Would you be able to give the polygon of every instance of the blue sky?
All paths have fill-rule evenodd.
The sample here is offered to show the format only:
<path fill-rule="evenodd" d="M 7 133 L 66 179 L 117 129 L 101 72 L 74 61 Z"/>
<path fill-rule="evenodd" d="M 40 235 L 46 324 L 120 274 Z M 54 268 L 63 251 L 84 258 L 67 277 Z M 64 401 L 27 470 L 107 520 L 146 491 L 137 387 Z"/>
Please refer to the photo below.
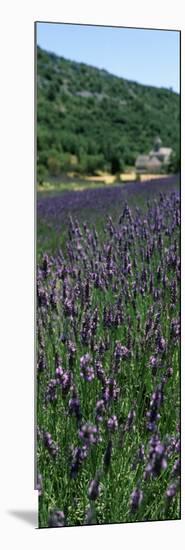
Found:
<path fill-rule="evenodd" d="M 125 78 L 149 85 L 168 88 L 171 87 L 175 92 L 180 92 L 180 62 L 179 58 L 180 54 L 180 33 L 176 31 L 150 30 L 126 28 L 118 28 L 64 24 L 56 23 L 37 23 L 37 44 L 47 51 L 53 52 L 66 58 L 72 60 L 86 63 L 90 65 L 107 70 L 111 73 Z"/>

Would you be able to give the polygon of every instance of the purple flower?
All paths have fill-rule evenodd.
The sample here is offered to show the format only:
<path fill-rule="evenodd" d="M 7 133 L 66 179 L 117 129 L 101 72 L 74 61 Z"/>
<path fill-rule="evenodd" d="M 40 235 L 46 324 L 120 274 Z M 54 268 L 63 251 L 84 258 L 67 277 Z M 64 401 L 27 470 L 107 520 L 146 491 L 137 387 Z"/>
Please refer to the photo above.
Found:
<path fill-rule="evenodd" d="M 103 415 L 105 411 L 105 403 L 103 399 L 102 399 L 98 401 L 97 400 L 96 407 L 96 421 L 98 422 L 102 422 L 103 420 Z"/>
<path fill-rule="evenodd" d="M 68 347 L 69 362 L 70 368 L 73 364 L 76 352 L 76 346 L 72 341 L 68 341 L 67 347 Z"/>
<path fill-rule="evenodd" d="M 50 303 L 52 308 L 55 309 L 56 309 L 57 303 L 57 299 L 58 301 L 56 289 L 57 288 L 53 287 L 51 292 L 50 295 Z"/>
<path fill-rule="evenodd" d="M 177 489 L 177 485 L 173 483 L 174 484 L 170 484 L 167 489 L 166 492 L 166 497 L 170 500 L 176 495 Z"/>
<path fill-rule="evenodd" d="M 98 323 L 99 319 L 98 315 L 98 311 L 97 307 L 94 311 L 94 312 L 92 316 L 91 327 L 91 331 L 93 335 L 96 333 Z"/>
<path fill-rule="evenodd" d="M 147 426 L 147 428 L 151 431 L 155 431 L 156 429 L 156 422 L 160 417 L 159 410 L 163 402 L 164 397 L 163 396 L 163 383 L 162 383 L 158 385 L 156 389 L 153 393 L 150 402 L 150 406 L 149 410 L 146 415 L 148 419 Z"/>
<path fill-rule="evenodd" d="M 153 355 L 150 358 L 149 362 L 149 366 L 150 366 L 152 370 L 152 374 L 155 375 L 156 375 L 157 371 L 158 363 L 157 357 Z"/>
<path fill-rule="evenodd" d="M 94 374 L 94 370 L 92 366 L 91 365 L 91 358 L 89 354 L 88 353 L 81 357 L 80 362 L 80 366 L 81 370 L 80 374 L 86 381 L 90 382 L 94 379 L 95 375 Z"/>
<path fill-rule="evenodd" d="M 145 449 L 143 444 L 142 443 L 139 447 L 137 455 L 137 457 L 139 461 L 143 461 L 145 458 Z"/>
<path fill-rule="evenodd" d="M 117 341 L 116 344 L 114 354 L 115 362 L 115 366 L 117 367 L 119 366 L 122 359 L 126 359 L 130 356 L 130 352 L 127 347 L 124 346 L 120 343 L 122 342 Z"/>
<path fill-rule="evenodd" d="M 101 338 L 99 345 L 99 354 L 101 358 L 104 354 L 106 347 L 104 342 Z"/>
<path fill-rule="evenodd" d="M 80 402 L 77 396 L 76 395 L 72 395 L 74 396 L 69 400 L 69 411 L 72 415 L 74 414 L 78 421 L 81 417 L 80 406 Z"/>
<path fill-rule="evenodd" d="M 92 423 L 87 423 L 83 425 L 82 425 L 78 433 L 79 433 L 79 437 L 81 438 L 84 443 L 88 445 L 98 443 L 96 442 L 100 441 L 100 438 L 97 427 L 91 424 Z"/>
<path fill-rule="evenodd" d="M 56 391 L 57 387 L 57 381 L 55 379 L 51 379 L 47 386 L 46 391 L 45 399 L 46 403 L 50 402 L 51 403 L 55 401 L 56 401 L 57 397 Z"/>
<path fill-rule="evenodd" d="M 181 469 L 181 465 L 180 458 L 178 458 L 175 462 L 173 467 L 172 474 L 175 477 L 180 476 Z"/>
<path fill-rule="evenodd" d="M 101 361 L 97 360 L 95 363 L 95 367 L 97 378 L 103 383 L 105 383 L 105 374 Z"/>
<path fill-rule="evenodd" d="M 40 474 L 39 473 L 37 477 L 36 490 L 38 490 L 38 496 L 41 496 L 42 494 L 42 475 Z"/>
<path fill-rule="evenodd" d="M 161 473 L 161 472 L 167 468 L 166 452 L 166 448 L 164 444 L 162 444 L 157 436 L 153 438 L 152 439 L 150 443 L 149 456 L 149 461 L 145 469 L 144 476 L 145 481 L 149 476 L 158 477 Z"/>
<path fill-rule="evenodd" d="M 74 300 L 69 298 L 66 298 L 64 302 L 64 312 L 66 316 L 70 317 L 74 317 L 76 315 L 76 311 L 74 305 Z"/>
<path fill-rule="evenodd" d="M 115 431 L 117 430 L 118 426 L 118 421 L 116 415 L 113 415 L 113 416 L 109 418 L 107 422 L 107 426 L 109 430 L 114 432 Z"/>
<path fill-rule="evenodd" d="M 176 442 L 175 447 L 176 452 L 180 452 L 180 439 L 178 438 Z"/>
<path fill-rule="evenodd" d="M 140 506 L 143 499 L 143 493 L 140 489 L 136 488 L 132 493 L 131 495 L 130 502 L 131 510 L 133 513 L 137 511 Z"/>
<path fill-rule="evenodd" d="M 56 371 L 55 369 L 55 373 L 56 379 L 57 379 L 59 383 L 61 383 L 64 371 L 63 370 L 61 366 L 57 366 Z"/>
<path fill-rule="evenodd" d="M 160 329 L 158 329 L 156 339 L 157 350 L 160 354 L 161 351 L 161 353 L 165 351 L 166 349 L 166 342 L 162 335 L 161 334 Z"/>
<path fill-rule="evenodd" d="M 172 304 L 175 304 L 177 299 L 177 283 L 175 279 L 174 279 L 171 284 L 170 286 L 171 296 L 171 300 Z"/>
<path fill-rule="evenodd" d="M 117 385 L 115 379 L 111 378 L 108 378 L 104 383 L 104 385 L 102 395 L 103 400 L 107 403 L 111 400 L 116 400 L 118 397 L 120 392 L 120 388 Z"/>
<path fill-rule="evenodd" d="M 172 367 L 168 367 L 167 372 L 166 370 L 166 374 L 167 378 L 170 378 L 173 374 L 173 368 Z"/>
<path fill-rule="evenodd" d="M 145 468 L 144 475 L 143 477 L 145 481 L 146 480 L 152 475 L 152 464 L 150 463 L 148 463 Z"/>
<path fill-rule="evenodd" d="M 46 368 L 46 362 L 44 356 L 45 355 L 41 352 L 39 357 L 38 360 L 37 369 L 39 373 L 44 371 Z"/>
<path fill-rule="evenodd" d="M 94 376 L 94 371 L 93 367 L 89 366 L 87 366 L 86 369 L 85 369 L 81 371 L 81 375 L 84 379 L 85 380 L 89 382 L 90 382 L 94 379 L 95 375 Z"/>
<path fill-rule="evenodd" d="M 172 337 L 177 338 L 180 336 L 180 321 L 177 319 L 173 319 L 171 322 L 171 328 L 170 326 L 171 332 Z"/>
<path fill-rule="evenodd" d="M 56 445 L 52 439 L 51 434 L 48 432 L 44 432 L 43 435 L 43 441 L 46 448 L 53 458 L 55 458 L 57 456 L 58 452 L 59 449 L 57 443 Z"/>
<path fill-rule="evenodd" d="M 72 447 L 72 453 L 70 471 L 70 477 L 72 478 L 76 478 L 80 467 L 87 456 L 88 450 L 87 446 L 85 445 L 82 447 Z"/>
<path fill-rule="evenodd" d="M 63 511 L 59 511 L 57 510 L 52 512 L 51 511 L 48 522 L 48 527 L 64 527 L 65 525 L 65 516 Z"/>
<path fill-rule="evenodd" d="M 133 409 L 131 409 L 128 414 L 127 419 L 125 425 L 125 431 L 128 432 L 130 431 L 133 426 L 134 420 L 136 416 L 135 410 Z"/>
<path fill-rule="evenodd" d="M 71 373 L 69 371 L 65 371 L 63 374 L 60 384 L 61 386 L 63 395 L 66 395 L 70 389 L 71 383 Z"/>
<path fill-rule="evenodd" d="M 44 278 L 45 278 L 49 275 L 50 271 L 50 267 L 49 267 L 50 265 L 49 258 L 47 254 L 44 254 L 43 258 L 42 269 Z"/>
<path fill-rule="evenodd" d="M 63 395 L 66 395 L 70 389 L 71 384 L 72 376 L 70 371 L 65 371 L 61 368 L 63 367 L 57 367 L 55 373 L 57 381 L 60 386 L 62 390 Z"/>
<path fill-rule="evenodd" d="M 88 494 L 89 499 L 94 501 L 98 498 L 99 494 L 99 487 L 100 481 L 97 479 L 95 479 L 91 481 L 89 485 Z"/>
<path fill-rule="evenodd" d="M 104 326 L 107 327 L 111 327 L 113 324 L 113 312 L 111 308 L 108 308 L 104 307 L 103 320 Z"/>

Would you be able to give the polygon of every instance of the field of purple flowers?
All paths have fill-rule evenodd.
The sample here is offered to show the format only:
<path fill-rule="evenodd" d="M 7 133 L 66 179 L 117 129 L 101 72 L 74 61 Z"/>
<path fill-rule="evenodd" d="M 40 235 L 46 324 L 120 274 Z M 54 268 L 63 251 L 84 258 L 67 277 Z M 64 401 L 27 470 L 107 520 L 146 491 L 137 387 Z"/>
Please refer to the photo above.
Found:
<path fill-rule="evenodd" d="M 116 184 L 93 189 L 89 184 L 89 188 L 82 191 L 71 191 L 69 186 L 69 191 L 59 192 L 55 191 L 43 192 L 38 193 L 37 208 L 37 248 L 39 260 L 44 251 L 54 254 L 61 246 L 63 250 L 66 248 L 66 242 L 68 238 L 68 226 L 69 216 L 75 217 L 81 222 L 87 222 L 91 225 L 95 224 L 97 230 L 102 233 L 102 227 L 106 218 L 107 214 L 111 215 L 113 220 L 117 221 L 121 211 L 121 207 L 126 201 L 132 207 L 141 206 L 142 210 L 147 208 L 147 200 L 152 200 L 158 196 L 162 190 L 166 193 L 176 191 L 179 187 L 179 180 L 178 176 L 167 176 L 169 177 L 148 182 L 131 182 L 127 184 Z"/>
<path fill-rule="evenodd" d="M 39 255 L 37 274 L 37 450 L 39 505 L 39 527 L 53 527 L 173 519 L 180 519 L 180 255 L 180 197 L 177 189 L 170 191 L 166 190 L 153 197 L 147 196 L 144 207 L 132 206 L 119 198 L 119 215 L 105 217 L 100 209 L 103 222 L 102 226 L 90 224 L 82 219 L 78 222 L 74 210 L 69 221 L 65 247 L 51 254 L 46 248 L 47 238 L 43 245 L 43 254 Z M 57 212 L 57 202 L 44 198 L 42 204 L 38 202 L 38 215 L 59 230 L 61 212 Z M 86 196 L 83 191 L 78 209 L 82 208 Z M 112 196 L 106 214 L 111 213 Z"/>

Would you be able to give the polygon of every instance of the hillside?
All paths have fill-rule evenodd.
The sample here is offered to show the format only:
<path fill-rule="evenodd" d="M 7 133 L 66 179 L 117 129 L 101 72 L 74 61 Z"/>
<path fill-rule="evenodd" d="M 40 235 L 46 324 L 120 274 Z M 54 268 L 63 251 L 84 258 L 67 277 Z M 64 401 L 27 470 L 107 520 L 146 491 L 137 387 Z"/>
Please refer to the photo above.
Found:
<path fill-rule="evenodd" d="M 173 148 L 177 161 L 179 157 L 180 125 L 180 96 L 169 89 L 146 86 L 111 75 L 107 71 L 94 68 L 85 64 L 71 61 L 45 51 L 38 47 L 37 52 L 37 169 L 38 182 L 48 176 L 59 176 L 64 172 L 72 170 L 81 174 L 88 173 L 93 174 L 98 170 L 105 170 L 115 173 L 133 165 L 138 154 L 145 152 L 152 148 L 153 142 L 156 135 L 160 135 L 164 146 Z"/>

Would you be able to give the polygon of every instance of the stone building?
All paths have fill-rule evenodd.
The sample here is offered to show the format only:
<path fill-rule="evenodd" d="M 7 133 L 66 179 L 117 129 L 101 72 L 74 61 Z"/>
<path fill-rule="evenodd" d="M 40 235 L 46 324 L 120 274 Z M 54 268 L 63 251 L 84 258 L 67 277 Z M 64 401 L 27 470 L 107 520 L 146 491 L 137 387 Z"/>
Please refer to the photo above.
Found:
<path fill-rule="evenodd" d="M 172 148 L 162 147 L 162 143 L 160 138 L 158 136 L 155 140 L 153 149 L 150 151 L 148 155 L 142 154 L 144 155 L 139 155 L 136 160 L 135 166 L 136 172 L 141 173 L 160 173 L 163 168 L 168 165 L 172 151 Z"/>

